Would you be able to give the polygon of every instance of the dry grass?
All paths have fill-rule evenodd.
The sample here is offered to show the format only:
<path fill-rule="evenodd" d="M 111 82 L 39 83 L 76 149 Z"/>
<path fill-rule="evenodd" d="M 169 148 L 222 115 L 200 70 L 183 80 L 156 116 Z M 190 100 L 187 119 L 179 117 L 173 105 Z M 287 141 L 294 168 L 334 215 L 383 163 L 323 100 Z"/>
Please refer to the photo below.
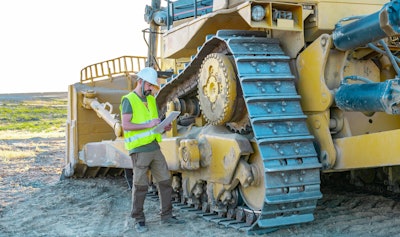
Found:
<path fill-rule="evenodd" d="M 65 131 L 45 132 L 37 132 L 15 131 L 0 131 L 0 158 L 5 159 L 14 159 L 31 157 L 35 157 L 39 153 L 44 151 L 40 144 L 36 144 L 35 138 L 47 139 L 52 138 L 61 138 L 65 137 Z M 35 142 L 34 148 L 31 147 Z"/>
<path fill-rule="evenodd" d="M 65 137 L 66 107 L 66 94 L 57 94 L 50 96 L 46 94 L 39 96 L 32 94 L 11 95 L 8 96 L 4 95 L 0 96 L 0 158 L 4 161 L 34 157 L 43 152 L 46 145 L 39 142 L 47 139 L 60 138 Z M 36 99 L 31 99 L 32 95 Z"/>
<path fill-rule="evenodd" d="M 6 131 L 6 133 L 13 133 L 13 131 L 19 131 L 37 133 L 58 131 L 61 127 L 65 126 L 67 115 L 67 101 L 64 94 L 56 95 L 50 97 L 45 95 L 41 96 L 35 96 L 33 100 L 30 100 L 33 95 L 28 94 L 24 95 L 21 95 L 19 99 L 14 96 L 0 96 L 0 131 Z"/>
<path fill-rule="evenodd" d="M 4 140 L 21 139 L 28 139 L 37 137 L 46 138 L 56 138 L 63 137 L 65 136 L 65 132 L 63 128 L 62 128 L 57 131 L 49 132 L 35 132 L 19 131 L 11 130 L 0 131 L 0 140 Z"/>

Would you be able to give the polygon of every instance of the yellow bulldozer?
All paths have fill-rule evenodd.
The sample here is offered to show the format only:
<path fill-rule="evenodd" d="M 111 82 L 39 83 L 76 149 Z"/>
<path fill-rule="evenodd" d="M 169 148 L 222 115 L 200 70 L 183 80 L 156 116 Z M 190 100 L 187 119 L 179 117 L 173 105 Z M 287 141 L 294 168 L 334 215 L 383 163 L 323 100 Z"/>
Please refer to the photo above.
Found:
<path fill-rule="evenodd" d="M 133 89 L 137 71 L 147 66 L 157 69 L 161 86 L 155 95 L 162 120 L 173 111 L 179 111 L 179 117 L 172 123 L 173 129 L 164 133 L 160 145 L 168 163 L 177 200 L 182 204 L 202 211 L 206 217 L 220 224 L 250 233 L 263 233 L 289 225 L 313 221 L 317 202 L 321 197 L 321 175 L 348 172 L 350 181 L 358 185 L 381 185 L 391 192 L 400 192 L 400 148 L 395 142 L 400 135 L 400 107 L 399 64 L 400 0 L 186 0 L 166 1 L 154 0 L 144 9 L 144 19 L 150 26 L 143 31 L 149 47 L 147 56 L 124 56 L 88 66 L 82 69 L 80 82 L 70 85 L 68 91 L 68 113 L 66 139 L 67 148 L 63 177 L 93 177 L 111 175 L 125 175 L 129 183 L 132 167 L 130 157 L 125 149 L 119 109 L 121 97 Z"/>

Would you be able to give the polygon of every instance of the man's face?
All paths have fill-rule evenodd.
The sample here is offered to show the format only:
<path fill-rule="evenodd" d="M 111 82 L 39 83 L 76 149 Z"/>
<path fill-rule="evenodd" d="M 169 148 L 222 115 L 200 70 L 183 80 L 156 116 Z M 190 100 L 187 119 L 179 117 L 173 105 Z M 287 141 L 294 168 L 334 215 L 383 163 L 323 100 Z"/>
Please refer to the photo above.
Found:
<path fill-rule="evenodd" d="M 153 90 L 154 90 L 154 86 L 146 81 L 143 81 L 144 85 L 144 92 L 143 90 L 144 96 L 146 96 L 151 95 Z"/>

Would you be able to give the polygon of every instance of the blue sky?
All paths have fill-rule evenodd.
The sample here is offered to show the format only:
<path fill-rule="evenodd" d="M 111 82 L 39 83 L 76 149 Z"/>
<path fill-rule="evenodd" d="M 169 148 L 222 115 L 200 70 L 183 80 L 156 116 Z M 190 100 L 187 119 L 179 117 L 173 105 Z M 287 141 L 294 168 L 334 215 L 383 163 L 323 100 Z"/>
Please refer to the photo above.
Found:
<path fill-rule="evenodd" d="M 141 31 L 147 27 L 143 17 L 145 5 L 151 5 L 151 0 L 20 0 L 0 1 L 0 93 L 51 92 L 67 91 L 68 85 L 76 83 L 80 80 L 80 70 L 86 66 L 91 64 L 125 55 L 145 56 L 147 52 Z"/>

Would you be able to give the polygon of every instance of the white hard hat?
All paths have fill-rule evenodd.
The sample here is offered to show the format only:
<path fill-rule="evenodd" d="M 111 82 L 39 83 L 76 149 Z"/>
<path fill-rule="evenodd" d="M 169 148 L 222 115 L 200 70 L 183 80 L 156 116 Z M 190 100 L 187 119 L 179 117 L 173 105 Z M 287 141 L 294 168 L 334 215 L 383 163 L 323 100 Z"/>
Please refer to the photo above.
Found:
<path fill-rule="evenodd" d="M 157 73 L 154 68 L 149 67 L 145 67 L 147 68 L 144 68 L 140 71 L 137 74 L 137 76 L 145 81 L 146 81 L 153 85 L 158 87 L 158 77 Z"/>

